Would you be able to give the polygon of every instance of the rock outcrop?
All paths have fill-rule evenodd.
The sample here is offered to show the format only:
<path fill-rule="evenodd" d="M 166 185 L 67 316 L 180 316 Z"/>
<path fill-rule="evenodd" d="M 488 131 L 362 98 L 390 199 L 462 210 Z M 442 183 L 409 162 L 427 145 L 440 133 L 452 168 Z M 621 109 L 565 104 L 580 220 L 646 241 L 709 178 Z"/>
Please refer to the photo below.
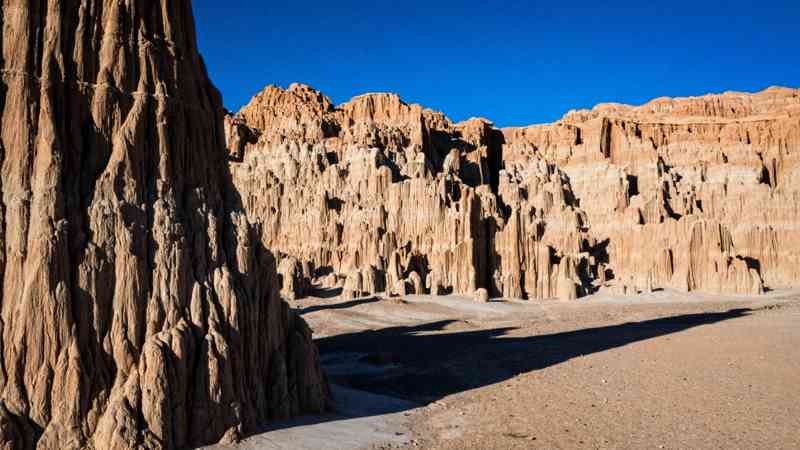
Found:
<path fill-rule="evenodd" d="M 240 208 L 240 199 L 230 182 L 220 95 L 209 81 L 197 49 L 190 0 L 30 2 L 9 0 L 2 3 L 2 72 L 0 140 L 0 278 L 0 449 L 171 449 L 235 439 L 269 421 L 324 409 L 327 391 L 308 327 L 279 299 L 275 261 Z"/>
<path fill-rule="evenodd" d="M 295 257 L 287 257 L 279 262 L 277 271 L 280 278 L 281 290 L 281 297 L 288 299 L 302 298 L 311 292 L 311 267 L 310 263 L 301 264 Z"/>
<path fill-rule="evenodd" d="M 769 288 L 798 285 L 800 269 L 800 90 L 773 87 L 757 94 L 730 93 L 678 99 L 658 99 L 642 106 L 600 105 L 589 111 L 572 111 L 557 123 L 500 130 L 484 118 L 454 124 L 442 114 L 403 102 L 394 94 L 366 94 L 338 106 L 308 86 L 294 84 L 285 90 L 269 86 L 238 113 L 226 118 L 232 174 L 250 220 L 261 224 L 261 242 L 268 248 L 313 264 L 321 273 L 356 274 L 368 268 L 390 295 L 422 290 L 432 293 L 469 293 L 485 287 L 492 296 L 535 299 L 554 298 L 572 299 L 604 288 L 633 293 L 661 288 L 755 294 Z"/>

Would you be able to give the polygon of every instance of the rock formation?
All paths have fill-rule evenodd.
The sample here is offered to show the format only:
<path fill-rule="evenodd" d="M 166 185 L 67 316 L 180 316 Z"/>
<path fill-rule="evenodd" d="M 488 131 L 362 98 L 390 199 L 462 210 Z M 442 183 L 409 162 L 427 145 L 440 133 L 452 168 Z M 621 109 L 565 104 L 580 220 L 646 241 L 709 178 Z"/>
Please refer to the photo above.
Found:
<path fill-rule="evenodd" d="M 294 84 L 285 90 L 269 86 L 226 122 L 232 174 L 250 220 L 261 225 L 261 242 L 281 255 L 312 263 L 320 272 L 348 276 L 348 286 L 356 286 L 355 273 L 362 273 L 361 294 L 375 291 L 363 284 L 365 268 L 389 294 L 403 294 L 423 289 L 435 295 L 450 292 L 470 294 L 483 287 L 493 296 L 535 299 L 557 297 L 569 300 L 604 288 L 629 293 L 665 288 L 713 292 L 758 294 L 765 289 L 799 284 L 800 269 L 800 90 L 773 87 L 757 94 L 730 93 L 678 99 L 657 99 L 642 106 L 600 105 L 591 110 L 571 111 L 556 123 L 500 130 L 483 118 L 454 123 L 440 113 L 402 102 L 395 94 L 366 94 L 338 106 L 308 86 Z"/>
<path fill-rule="evenodd" d="M 276 263 L 239 207 L 240 198 L 230 183 L 220 95 L 208 80 L 196 43 L 190 0 L 170 0 L 33 2 L 10 0 L 2 2 L 2 72 L 0 140 L 0 277 L 0 449 L 77 449 L 178 448 L 236 438 L 268 421 L 324 408 L 327 392 L 308 327 L 278 298 Z"/>
<path fill-rule="evenodd" d="M 488 303 L 490 299 L 489 298 L 489 294 L 487 289 L 485 288 L 480 288 L 475 291 L 475 301 L 479 303 Z"/>

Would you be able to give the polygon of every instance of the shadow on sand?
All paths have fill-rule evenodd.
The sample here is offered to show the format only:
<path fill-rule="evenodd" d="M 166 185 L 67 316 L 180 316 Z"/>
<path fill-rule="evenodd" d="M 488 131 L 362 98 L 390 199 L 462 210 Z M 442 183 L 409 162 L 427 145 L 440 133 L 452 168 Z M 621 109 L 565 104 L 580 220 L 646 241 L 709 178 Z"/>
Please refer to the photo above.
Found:
<path fill-rule="evenodd" d="M 464 332 L 440 333 L 452 321 L 440 321 L 412 327 L 397 327 L 335 336 L 316 340 L 323 356 L 345 352 L 365 355 L 363 361 L 374 365 L 387 367 L 382 371 L 370 371 L 364 374 L 354 373 L 330 374 L 333 382 L 376 393 L 401 398 L 422 404 L 437 400 L 445 396 L 503 381 L 524 373 L 562 363 L 574 357 L 600 352 L 640 341 L 743 316 L 749 313 L 750 309 L 736 309 L 725 312 L 682 315 L 658 319 L 530 337 L 504 337 L 514 328 L 502 328 Z"/>
<path fill-rule="evenodd" d="M 344 386 L 347 394 L 336 399 L 337 413 L 325 416 L 307 417 L 290 422 L 273 424 L 270 430 L 400 412 L 435 401 L 445 396 L 504 381 L 521 374 L 555 365 L 577 357 L 620 347 L 637 342 L 748 315 L 751 309 L 734 309 L 726 312 L 691 314 L 529 337 L 507 337 L 515 328 L 505 328 L 449 333 L 444 329 L 454 321 L 439 321 L 411 327 L 396 327 L 327 337 L 316 340 L 324 360 L 334 361 L 334 367 L 326 367 L 332 384 Z M 352 356 L 352 370 L 342 370 L 342 361 Z M 351 388 L 367 392 L 364 398 L 356 398 Z"/>
<path fill-rule="evenodd" d="M 371 297 L 361 298 L 346 302 L 340 303 L 333 303 L 311 306 L 297 310 L 301 314 L 308 314 L 317 311 L 335 309 L 346 309 L 365 304 L 377 302 L 379 301 L 378 297 L 373 296 Z"/>

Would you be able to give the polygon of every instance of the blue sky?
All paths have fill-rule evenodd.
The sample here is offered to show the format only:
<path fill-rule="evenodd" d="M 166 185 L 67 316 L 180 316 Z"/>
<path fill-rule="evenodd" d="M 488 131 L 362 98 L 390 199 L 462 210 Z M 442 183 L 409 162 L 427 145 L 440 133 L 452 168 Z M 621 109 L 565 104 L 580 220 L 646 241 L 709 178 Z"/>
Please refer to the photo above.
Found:
<path fill-rule="evenodd" d="M 212 80 L 223 93 L 226 107 L 235 112 L 268 83 L 284 87 L 297 80 L 319 89 L 338 104 L 364 92 L 388 91 L 399 93 L 404 100 L 443 111 L 455 121 L 483 115 L 502 127 L 554 121 L 569 110 L 611 101 L 638 104 L 659 96 L 684 96 L 731 90 L 756 91 L 774 84 L 800 88 L 800 0 L 746 2 L 688 1 L 585 2 L 580 0 L 536 2 L 507 1 L 498 3 L 441 0 L 371 1 L 314 1 L 194 0 L 194 6 L 200 46 Z"/>

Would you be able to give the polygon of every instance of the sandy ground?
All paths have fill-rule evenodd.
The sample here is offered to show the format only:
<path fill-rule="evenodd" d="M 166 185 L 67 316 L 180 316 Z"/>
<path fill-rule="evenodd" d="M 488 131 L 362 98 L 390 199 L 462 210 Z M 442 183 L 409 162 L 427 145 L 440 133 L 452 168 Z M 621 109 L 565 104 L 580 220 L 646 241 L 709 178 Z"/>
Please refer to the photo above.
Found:
<path fill-rule="evenodd" d="M 274 426 L 272 431 L 251 438 L 235 448 L 258 449 L 531 449 L 578 448 L 751 449 L 755 448 L 800 449 L 800 292 L 776 291 L 761 297 L 723 297 L 662 291 L 651 294 L 623 297 L 600 294 L 574 302 L 495 302 L 480 305 L 465 297 L 412 296 L 405 299 L 368 298 L 351 300 L 313 298 L 293 301 L 314 330 L 330 380 L 336 384 L 337 413 L 326 418 L 309 418 Z"/>
<path fill-rule="evenodd" d="M 336 412 L 325 416 L 303 417 L 295 420 L 274 424 L 262 433 L 250 437 L 235 445 L 220 445 L 205 447 L 206 450 L 345 450 L 374 447 L 376 443 L 397 448 L 411 443 L 410 420 L 413 410 L 417 405 L 403 400 L 351 389 L 343 386 L 332 385 L 332 392 L 337 400 Z"/>

